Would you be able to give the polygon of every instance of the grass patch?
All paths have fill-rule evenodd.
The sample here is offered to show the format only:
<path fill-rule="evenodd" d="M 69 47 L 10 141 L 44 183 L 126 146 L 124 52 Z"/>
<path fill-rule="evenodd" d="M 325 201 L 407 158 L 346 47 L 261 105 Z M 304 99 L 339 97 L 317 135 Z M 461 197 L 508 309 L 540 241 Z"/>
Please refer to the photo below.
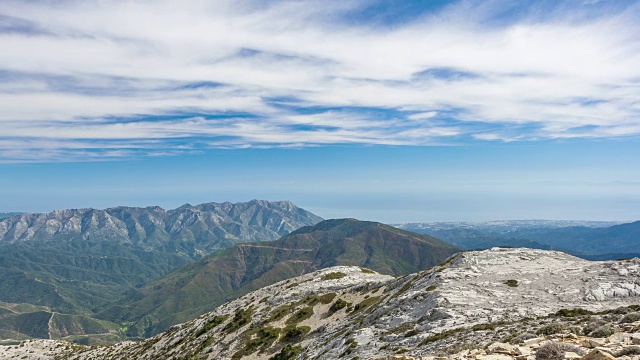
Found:
<path fill-rule="evenodd" d="M 380 296 L 374 296 L 376 297 L 371 297 L 362 301 L 354 306 L 352 313 L 354 314 L 363 310 L 371 306 L 380 302 Z"/>
<path fill-rule="evenodd" d="M 437 286 L 436 285 L 432 285 L 428 287 L 427 286 L 426 291 L 428 291 L 428 292 L 436 290 Z"/>
<path fill-rule="evenodd" d="M 202 327 L 195 335 L 196 338 L 199 337 L 222 323 L 227 320 L 229 316 L 227 315 L 223 315 L 225 316 L 215 316 Z"/>
<path fill-rule="evenodd" d="M 513 279 L 509 279 L 509 280 L 504 281 L 504 284 L 510 287 L 517 287 L 518 285 L 518 281 Z"/>
<path fill-rule="evenodd" d="M 421 342 L 419 346 L 421 346 L 438 341 L 444 339 L 445 339 L 457 333 L 468 330 L 464 328 L 458 328 L 454 329 L 448 330 L 438 334 L 435 334 L 425 339 L 425 340 Z"/>
<path fill-rule="evenodd" d="M 291 343 L 295 343 L 301 341 L 304 337 L 311 329 L 309 326 L 302 326 L 298 327 L 292 326 L 284 329 L 284 334 L 281 341 Z"/>
<path fill-rule="evenodd" d="M 300 303 L 309 305 L 310 306 L 314 306 L 319 303 L 326 304 L 332 303 L 333 299 L 338 295 L 335 293 L 328 293 L 328 294 L 317 296 L 319 295 L 311 295 L 302 300 Z"/>
<path fill-rule="evenodd" d="M 564 324 L 556 322 L 552 322 L 538 329 L 537 334 L 542 335 L 553 335 L 555 334 L 564 332 L 568 328 Z"/>
<path fill-rule="evenodd" d="M 263 350 L 271 346 L 278 338 L 280 334 L 281 329 L 277 328 L 270 327 L 266 327 L 261 329 L 256 332 L 256 337 L 247 341 L 244 348 L 240 350 L 233 354 L 232 359 L 234 360 L 238 360 L 255 352 L 259 350 Z"/>
<path fill-rule="evenodd" d="M 350 303 L 349 303 L 344 300 L 340 298 L 339 298 L 330 306 L 329 311 L 329 316 L 333 315 L 336 312 L 350 305 Z"/>
<path fill-rule="evenodd" d="M 579 308 L 575 308 L 573 309 L 561 309 L 554 314 L 555 316 L 560 317 L 574 317 L 588 315 L 593 315 L 594 313 L 588 310 Z"/>
<path fill-rule="evenodd" d="M 238 309 L 235 314 L 231 322 L 226 325 L 223 330 L 227 333 L 231 333 L 239 329 L 247 324 L 251 321 L 251 316 L 254 311 L 252 308 L 246 310 L 242 309 Z"/>
<path fill-rule="evenodd" d="M 376 272 L 372 270 L 362 267 L 360 267 L 360 268 L 363 273 L 370 274 L 375 274 Z"/>
<path fill-rule="evenodd" d="M 289 344 L 287 344 L 281 351 L 269 359 L 270 360 L 292 360 L 296 358 L 300 353 L 303 349 L 299 346 L 293 346 Z"/>
<path fill-rule="evenodd" d="M 313 307 L 309 306 L 308 306 L 299 310 L 290 317 L 286 322 L 288 324 L 296 324 L 309 318 L 314 314 Z"/>
<path fill-rule="evenodd" d="M 640 321 L 640 312 L 636 312 L 634 313 L 630 313 L 624 316 L 620 321 L 620 323 L 630 323 L 638 321 Z"/>
<path fill-rule="evenodd" d="M 276 321 L 281 319 L 292 310 L 295 306 L 295 304 L 291 304 L 289 305 L 284 305 L 274 310 L 271 316 L 267 321 L 269 322 Z"/>
<path fill-rule="evenodd" d="M 347 276 L 348 275 L 342 272 L 331 272 L 333 273 L 329 273 L 322 276 L 321 280 L 325 281 L 326 280 L 335 280 L 343 278 Z"/>

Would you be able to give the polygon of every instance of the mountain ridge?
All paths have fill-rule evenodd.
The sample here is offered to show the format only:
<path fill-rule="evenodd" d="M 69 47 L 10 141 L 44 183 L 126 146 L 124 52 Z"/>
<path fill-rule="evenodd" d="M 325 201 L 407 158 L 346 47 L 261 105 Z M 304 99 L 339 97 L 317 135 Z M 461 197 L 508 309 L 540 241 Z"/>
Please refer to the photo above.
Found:
<path fill-rule="evenodd" d="M 352 265 L 363 266 L 386 274 L 403 275 L 438 264 L 460 249 L 432 237 L 408 232 L 375 222 L 360 221 L 353 219 L 330 219 L 313 226 L 303 227 L 277 240 L 266 243 L 239 244 L 181 268 L 165 277 L 131 293 L 124 298 L 110 305 L 100 314 L 100 318 L 115 322 L 133 319 L 134 323 L 130 328 L 131 336 L 148 336 L 166 329 L 172 325 L 199 315 L 226 301 L 275 282 L 307 273 L 322 268 L 339 265 Z"/>
<path fill-rule="evenodd" d="M 159 207 L 138 208 L 121 206 L 104 210 L 88 209 L 69 209 L 40 214 L 24 214 L 0 220 L 0 302 L 20 304 L 24 303 L 47 308 L 50 312 L 85 316 L 88 322 L 94 316 L 93 311 L 118 299 L 125 293 L 161 277 L 181 266 L 199 259 L 214 251 L 242 242 L 274 240 L 301 226 L 314 224 L 323 219 L 287 201 L 273 202 L 253 200 L 245 203 L 207 203 L 193 206 L 185 205 L 173 210 L 165 210 Z M 3 323 L 10 323 L 6 315 Z"/>

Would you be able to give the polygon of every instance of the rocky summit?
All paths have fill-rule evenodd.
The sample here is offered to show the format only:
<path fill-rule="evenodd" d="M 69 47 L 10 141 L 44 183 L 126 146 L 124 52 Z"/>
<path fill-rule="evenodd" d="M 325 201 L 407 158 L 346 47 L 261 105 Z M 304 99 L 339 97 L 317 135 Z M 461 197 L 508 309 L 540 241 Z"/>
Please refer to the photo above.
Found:
<path fill-rule="evenodd" d="M 60 345 L 59 352 L 49 345 L 51 357 L 75 359 L 182 359 L 186 358 L 207 359 L 414 359 L 438 357 L 492 360 L 512 358 L 547 360 L 543 357 L 547 342 L 572 343 L 580 349 L 567 347 L 556 351 L 577 358 L 588 355 L 597 358 L 620 355 L 624 347 L 626 356 L 633 356 L 633 345 L 640 327 L 640 259 L 600 262 L 588 262 L 563 253 L 543 250 L 494 248 L 489 250 L 454 255 L 444 263 L 418 273 L 396 278 L 359 267 L 332 267 L 281 282 L 252 292 L 192 321 L 172 327 L 169 331 L 140 342 L 125 342 L 110 347 L 76 348 Z"/>

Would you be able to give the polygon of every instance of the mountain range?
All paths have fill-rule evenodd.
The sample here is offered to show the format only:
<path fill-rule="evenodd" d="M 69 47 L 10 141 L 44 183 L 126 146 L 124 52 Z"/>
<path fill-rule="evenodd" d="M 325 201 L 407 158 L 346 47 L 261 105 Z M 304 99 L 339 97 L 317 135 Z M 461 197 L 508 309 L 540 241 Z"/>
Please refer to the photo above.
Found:
<path fill-rule="evenodd" d="M 117 324 L 105 323 L 94 318 L 94 311 L 115 301 L 125 294 L 184 265 L 197 260 L 215 251 L 241 243 L 273 240 L 303 226 L 317 224 L 321 218 L 286 201 L 273 202 L 254 200 L 246 203 L 208 203 L 195 206 L 185 205 L 173 210 L 165 210 L 159 207 L 136 208 L 120 207 L 103 210 L 89 209 L 72 209 L 43 214 L 22 214 L 0 219 L 0 302 L 8 304 L 0 307 L 0 326 L 5 332 L 11 330 L 14 337 L 42 335 L 40 323 L 48 323 L 54 312 L 80 316 L 82 321 L 103 324 L 110 328 L 120 328 Z M 26 308 L 20 304 L 34 305 L 42 314 L 37 321 L 27 321 L 29 328 L 12 324 L 22 324 L 25 317 L 35 319 L 32 311 L 15 311 Z"/>
<path fill-rule="evenodd" d="M 303 227 L 276 241 L 240 244 L 183 267 L 163 278 L 139 289 L 110 305 L 99 314 L 100 318 L 119 323 L 127 321 L 132 323 L 128 329 L 128 336 L 150 336 L 167 329 L 172 325 L 195 317 L 241 295 L 276 282 L 328 267 L 340 265 L 362 266 L 384 274 L 399 276 L 415 272 L 438 264 L 461 249 L 429 236 L 408 232 L 383 224 L 352 219 L 325 220 L 317 225 Z"/>
<path fill-rule="evenodd" d="M 540 249 L 555 249 L 588 259 L 606 260 L 632 256 L 638 253 L 638 242 L 640 238 L 640 221 L 629 223 L 612 222 L 527 220 L 528 221 L 496 221 L 480 223 L 408 223 L 395 225 L 400 228 L 433 236 L 466 249 L 483 249 L 497 246 L 524 247 Z"/>

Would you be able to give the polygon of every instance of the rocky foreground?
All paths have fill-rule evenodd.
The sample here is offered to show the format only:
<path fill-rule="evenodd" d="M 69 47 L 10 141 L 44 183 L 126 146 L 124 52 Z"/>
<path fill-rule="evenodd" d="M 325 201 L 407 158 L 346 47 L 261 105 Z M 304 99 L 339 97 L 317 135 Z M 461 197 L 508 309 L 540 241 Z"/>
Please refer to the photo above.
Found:
<path fill-rule="evenodd" d="M 638 358 L 640 323 L 640 259 L 605 262 L 589 262 L 558 252 L 524 249 L 492 249 L 456 255 L 443 264 L 402 278 L 395 278 L 357 267 L 333 267 L 275 284 L 250 293 L 190 322 L 172 327 L 169 331 L 141 342 L 125 342 L 110 347 L 84 348 L 56 345 L 47 348 L 47 357 L 53 359 L 306 359 L 428 359 L 437 357 L 459 359 L 497 360 L 510 358 L 543 360 L 572 358 L 605 359 L 616 357 Z M 0 349 L 0 359 L 11 351 L 12 356 L 36 359 L 45 352 L 18 351 L 29 347 L 25 343 Z"/>

